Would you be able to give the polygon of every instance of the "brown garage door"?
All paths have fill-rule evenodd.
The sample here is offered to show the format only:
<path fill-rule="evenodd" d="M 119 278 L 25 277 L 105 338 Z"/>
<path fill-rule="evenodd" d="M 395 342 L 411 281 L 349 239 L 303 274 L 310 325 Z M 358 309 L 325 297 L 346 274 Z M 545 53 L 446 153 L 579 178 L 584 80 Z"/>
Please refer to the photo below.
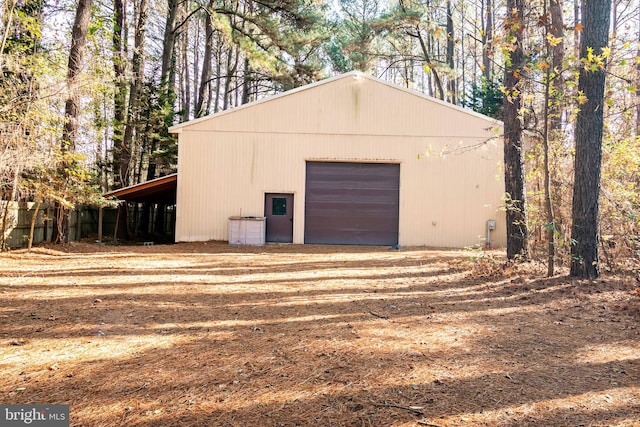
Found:
<path fill-rule="evenodd" d="M 399 180 L 400 164 L 316 162 L 307 162 L 306 169 L 305 222 L 305 243 L 330 244 L 395 245 L 398 241 L 399 195 Z"/>

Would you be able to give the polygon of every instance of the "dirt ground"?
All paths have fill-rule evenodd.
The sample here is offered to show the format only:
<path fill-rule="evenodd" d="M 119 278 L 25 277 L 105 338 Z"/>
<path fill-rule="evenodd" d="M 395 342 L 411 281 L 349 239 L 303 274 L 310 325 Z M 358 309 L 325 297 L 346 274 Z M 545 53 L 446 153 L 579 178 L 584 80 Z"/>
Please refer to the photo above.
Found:
<path fill-rule="evenodd" d="M 72 426 L 632 426 L 640 426 L 640 283 L 634 274 L 607 277 L 594 281 L 571 281 L 563 274 L 547 280 L 542 266 L 506 267 L 502 254 L 408 248 L 281 245 L 242 247 L 211 243 L 120 247 L 83 244 L 0 254 L 0 403 L 69 403 Z"/>

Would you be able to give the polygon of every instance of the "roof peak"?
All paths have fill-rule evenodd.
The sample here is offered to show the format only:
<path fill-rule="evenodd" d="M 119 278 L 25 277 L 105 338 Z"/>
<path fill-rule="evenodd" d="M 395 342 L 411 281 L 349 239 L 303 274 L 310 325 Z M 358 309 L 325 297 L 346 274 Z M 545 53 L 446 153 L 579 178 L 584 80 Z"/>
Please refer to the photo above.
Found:
<path fill-rule="evenodd" d="M 228 114 L 263 103 L 268 102 L 303 91 L 309 90 L 316 87 L 352 77 L 357 80 L 364 79 L 380 84 L 382 84 L 394 89 L 399 90 L 411 95 L 420 97 L 443 106 L 447 108 L 451 108 L 486 120 L 501 124 L 499 120 L 494 119 L 471 110 L 461 107 L 411 89 L 400 86 L 396 84 L 371 75 L 358 70 L 353 70 L 339 74 L 305 85 L 301 86 L 242 105 L 202 117 L 183 122 L 169 127 L 169 133 L 174 134 L 181 134 L 182 128 L 216 117 L 222 116 Z"/>

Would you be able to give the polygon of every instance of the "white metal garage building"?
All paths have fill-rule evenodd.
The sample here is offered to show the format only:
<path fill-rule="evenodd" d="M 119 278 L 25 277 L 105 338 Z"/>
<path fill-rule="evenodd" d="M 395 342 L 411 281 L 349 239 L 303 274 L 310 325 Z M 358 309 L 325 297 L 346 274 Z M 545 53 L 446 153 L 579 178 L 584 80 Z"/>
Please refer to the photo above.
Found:
<path fill-rule="evenodd" d="M 490 235 L 492 246 L 504 246 L 506 242 L 503 205 L 504 185 L 502 174 L 502 125 L 498 121 L 356 72 L 351 72 L 233 109 L 170 127 L 170 132 L 179 136 L 175 241 L 229 240 L 229 217 L 266 217 L 266 241 L 302 243 L 461 247 L 486 243 L 487 221 L 496 220 L 496 228 Z"/>

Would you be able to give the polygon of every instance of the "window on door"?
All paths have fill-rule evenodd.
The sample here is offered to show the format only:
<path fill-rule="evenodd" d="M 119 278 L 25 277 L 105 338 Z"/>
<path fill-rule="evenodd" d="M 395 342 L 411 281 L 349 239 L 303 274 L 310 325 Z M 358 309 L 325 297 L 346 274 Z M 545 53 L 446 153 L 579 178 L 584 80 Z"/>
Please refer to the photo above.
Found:
<path fill-rule="evenodd" d="M 286 198 L 278 198 L 274 197 L 272 200 L 272 215 L 277 216 L 285 216 L 287 211 L 286 206 Z"/>

